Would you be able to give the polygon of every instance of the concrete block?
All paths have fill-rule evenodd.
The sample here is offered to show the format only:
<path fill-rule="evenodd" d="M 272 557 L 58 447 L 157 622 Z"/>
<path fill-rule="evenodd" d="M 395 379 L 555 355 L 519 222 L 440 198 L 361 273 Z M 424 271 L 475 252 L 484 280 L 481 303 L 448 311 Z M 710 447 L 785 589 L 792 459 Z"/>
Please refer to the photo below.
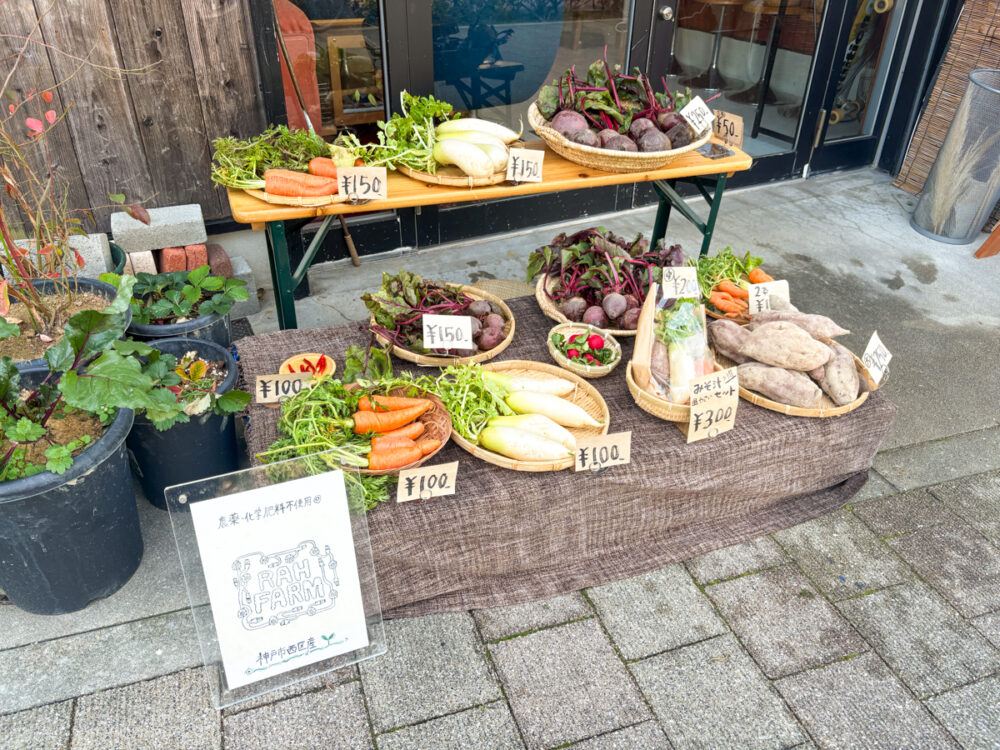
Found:
<path fill-rule="evenodd" d="M 963 748 L 985 748 L 996 747 L 1000 733 L 1000 678 L 994 677 L 949 693 L 934 697 L 927 701 L 927 706 Z"/>
<path fill-rule="evenodd" d="M 527 603 L 481 609 L 472 612 L 482 635 L 485 640 L 492 641 L 515 635 L 522 634 L 559 624 L 588 617 L 594 614 L 580 592 L 572 592 L 567 594 L 548 599 Z"/>
<path fill-rule="evenodd" d="M 732 578 L 748 573 L 783 564 L 787 559 L 779 546 L 769 536 L 756 539 L 709 552 L 693 559 L 686 561 L 685 565 L 696 581 L 703 584 Z"/>
<path fill-rule="evenodd" d="M 113 269 L 113 264 L 110 247 L 107 235 L 103 233 L 84 235 L 71 235 L 69 241 L 70 247 L 81 255 L 84 260 L 84 264 L 79 275 L 90 278 L 97 278 L 100 274 Z"/>
<path fill-rule="evenodd" d="M 145 251 L 129 253 L 128 258 L 131 262 L 134 273 L 145 273 L 156 274 L 157 270 L 155 261 L 152 252 L 147 250 Z"/>
<path fill-rule="evenodd" d="M 160 272 L 170 272 L 183 271 L 187 270 L 187 254 L 183 247 L 167 247 L 160 252 L 159 263 Z"/>
<path fill-rule="evenodd" d="M 517 729 L 509 710 L 502 700 L 487 705 L 475 707 L 459 713 L 448 715 L 410 727 L 406 727 L 378 736 L 378 750 L 425 750 L 429 748 L 490 748 L 494 750 L 524 750 Z"/>
<path fill-rule="evenodd" d="M 245 301 L 236 303 L 230 311 L 231 321 L 258 313 L 261 308 L 257 292 L 257 288 L 253 272 L 246 260 L 240 256 L 231 257 L 232 271 L 232 278 L 239 279 L 246 282 L 246 289 L 249 295 L 249 299 Z"/>
<path fill-rule="evenodd" d="M 6 750 L 36 750 L 40 748 L 67 748 L 70 737 L 70 728 L 72 708 L 72 701 L 66 701 L 0 717 L 0 733 Z"/>
<path fill-rule="evenodd" d="M 146 225 L 123 212 L 116 212 L 111 215 L 111 227 L 114 240 L 127 252 L 150 251 L 161 248 L 201 243 L 205 242 L 207 238 L 201 207 L 198 203 L 149 209 L 150 224 Z"/>
<path fill-rule="evenodd" d="M 202 266 L 209 264 L 208 255 L 206 245 L 202 243 L 186 245 L 184 248 L 187 260 L 187 270 L 191 271 Z"/>
<path fill-rule="evenodd" d="M 126 253 L 125 267 L 124 265 L 123 274 L 131 275 L 135 275 L 135 270 L 130 256 Z"/>
<path fill-rule="evenodd" d="M 226 250 L 219 243 L 209 243 L 207 246 L 208 260 L 211 270 L 211 275 L 233 278 L 234 273 L 232 263 Z"/>

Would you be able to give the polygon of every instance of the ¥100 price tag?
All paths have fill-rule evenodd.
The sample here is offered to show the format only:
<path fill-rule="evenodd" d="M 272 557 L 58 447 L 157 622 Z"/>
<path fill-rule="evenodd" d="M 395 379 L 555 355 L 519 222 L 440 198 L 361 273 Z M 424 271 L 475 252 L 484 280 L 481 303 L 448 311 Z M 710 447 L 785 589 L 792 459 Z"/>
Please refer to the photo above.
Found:
<path fill-rule="evenodd" d="M 341 195 L 346 196 L 348 200 L 353 201 L 384 199 L 388 198 L 387 171 L 386 167 L 344 167 L 337 170 L 338 189 Z"/>
<path fill-rule="evenodd" d="M 697 269 L 690 266 L 665 266 L 662 270 L 662 290 L 664 298 L 700 298 L 700 289 L 697 277 Z"/>
<path fill-rule="evenodd" d="M 541 182 L 544 151 L 534 149 L 510 148 L 507 166 L 506 180 L 512 182 Z"/>
<path fill-rule="evenodd" d="M 689 123 L 697 136 L 700 136 L 713 125 L 714 115 L 705 103 L 700 96 L 695 96 L 680 112 L 681 116 Z"/>
<path fill-rule="evenodd" d="M 422 466 L 400 472 L 397 488 L 397 503 L 419 500 L 426 500 L 436 497 L 454 495 L 457 477 L 458 461 L 448 463 L 430 466 Z"/>
<path fill-rule="evenodd" d="M 305 388 L 314 375 L 310 373 L 282 373 L 284 374 L 260 375 L 256 377 L 255 390 L 255 403 L 262 404 L 277 404 L 280 400 L 293 397 Z"/>
<path fill-rule="evenodd" d="M 743 117 L 719 110 L 716 110 L 713 128 L 716 136 L 727 146 L 740 147 L 743 141 Z"/>
<path fill-rule="evenodd" d="M 731 429 L 734 425 L 739 396 L 737 368 L 733 367 L 696 378 L 691 381 L 691 392 L 690 415 L 687 432 L 687 442 L 689 443 L 707 438 L 711 438 Z"/>
<path fill-rule="evenodd" d="M 780 297 L 790 304 L 790 288 L 787 280 L 777 280 L 775 281 L 749 285 L 749 311 L 751 316 L 771 309 L 771 297 Z"/>
<path fill-rule="evenodd" d="M 432 349 L 470 349 L 474 347 L 472 335 L 472 318 L 468 316 L 457 316 L 426 314 L 422 316 L 423 340 L 425 348 Z"/>
<path fill-rule="evenodd" d="M 631 431 L 582 438 L 578 439 L 575 457 L 574 471 L 597 471 L 613 466 L 630 464 L 631 454 Z"/>
<path fill-rule="evenodd" d="M 892 355 L 879 338 L 877 331 L 874 331 L 862 357 L 862 361 L 876 383 L 881 384 L 884 376 L 888 370 L 888 365 Z"/>

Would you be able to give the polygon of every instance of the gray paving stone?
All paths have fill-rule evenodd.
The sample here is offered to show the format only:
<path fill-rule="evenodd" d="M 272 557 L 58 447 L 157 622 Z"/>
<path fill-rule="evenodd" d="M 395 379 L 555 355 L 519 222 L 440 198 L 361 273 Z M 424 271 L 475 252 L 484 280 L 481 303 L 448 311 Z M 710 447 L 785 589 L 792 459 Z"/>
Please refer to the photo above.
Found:
<path fill-rule="evenodd" d="M 870 652 L 848 660 L 838 662 L 777 681 L 775 685 L 819 746 L 831 750 L 896 750 L 900 748 L 918 748 L 925 750 L 956 747 L 948 735 L 933 719 L 921 703 L 912 697 L 877 656 Z"/>
<path fill-rule="evenodd" d="M 189 610 L 178 612 L 0 652 L 0 713 L 7 713 L 174 672 L 202 664 L 202 659 Z"/>
<path fill-rule="evenodd" d="M 233 715 L 222 720 L 226 750 L 276 750 L 280 748 L 294 748 L 298 750 L 359 750 L 372 747 L 371 737 L 365 717 L 365 709 L 359 682 L 353 682 L 341 686 L 292 698 L 282 702 Z"/>
<path fill-rule="evenodd" d="M 1000 611 L 997 612 L 990 613 L 971 620 L 973 626 L 1000 650 Z"/>
<path fill-rule="evenodd" d="M 508 701 L 529 748 L 546 748 L 587 738 L 651 718 L 648 710 L 625 668 L 596 620 L 584 620 L 489 645 L 493 660 L 505 688 Z"/>
<path fill-rule="evenodd" d="M 992 472 L 947 483 L 931 488 L 931 492 L 940 499 L 955 513 L 994 543 L 1000 545 L 1000 472 Z"/>
<path fill-rule="evenodd" d="M 468 707 L 488 703 L 501 697 L 501 690 L 492 675 L 480 645 L 471 616 L 464 611 L 388 621 L 385 625 L 388 650 L 384 655 L 361 663 L 360 670 L 373 726 L 377 733 L 418 722 Z"/>
<path fill-rule="evenodd" d="M 888 539 L 887 543 L 892 547 L 929 583 L 964 616 L 973 617 L 1000 608 L 1000 551 L 968 525 L 960 522 L 951 522 L 932 528 L 925 528 L 908 535 Z"/>
<path fill-rule="evenodd" d="M 204 243 L 207 237 L 201 206 L 197 204 L 186 204 L 149 209 L 150 224 L 145 224 L 123 212 L 111 213 L 110 224 L 114 240 L 118 244 L 128 253 L 154 250 L 191 244 Z"/>
<path fill-rule="evenodd" d="M 758 668 L 732 635 L 726 635 L 636 662 L 630 668 L 674 748 L 730 747 L 751 748 L 789 748 L 808 739 L 800 729 L 797 722 Z"/>
<path fill-rule="evenodd" d="M 198 668 L 78 698 L 73 725 L 72 750 L 107 750 L 111 748 L 129 748 L 133 750 L 172 748 L 179 750 L 221 748 L 218 714 L 212 705 L 204 668 Z"/>
<path fill-rule="evenodd" d="M 94 233 L 83 235 L 71 235 L 69 239 L 69 246 L 78 252 L 84 261 L 84 265 L 80 271 L 80 276 L 97 279 L 100 274 L 113 269 L 113 261 L 107 235 L 103 233 Z"/>
<path fill-rule="evenodd" d="M 351 666 L 326 674 L 313 677 L 236 704 L 222 709 L 223 716 L 228 716 L 248 710 L 278 702 L 289 698 L 323 689 L 327 687 L 334 687 L 358 678 L 357 665 Z"/>
<path fill-rule="evenodd" d="M 655 721 L 649 721 L 592 738 L 572 745 L 573 750 L 668 750 L 672 747 L 664 734 Z"/>
<path fill-rule="evenodd" d="M 874 468 L 890 482 L 901 489 L 906 490 L 937 484 L 944 479 L 955 479 L 1000 468 L 1000 427 L 991 427 L 981 430 L 954 435 L 945 440 L 934 440 L 879 453 L 873 461 Z"/>
<path fill-rule="evenodd" d="M 520 750 L 524 747 L 509 709 L 502 700 L 487 705 L 475 707 L 464 711 L 380 735 L 377 739 L 379 750 L 464 750 L 468 748 L 487 750 Z"/>
<path fill-rule="evenodd" d="M 715 550 L 685 562 L 685 565 L 695 580 L 702 584 L 731 578 L 747 573 L 782 564 L 788 561 L 781 549 L 770 537 L 765 536 L 746 542 Z"/>
<path fill-rule="evenodd" d="M 543 600 L 520 604 L 475 610 L 472 613 L 484 640 L 491 641 L 591 616 L 595 614 L 579 591 Z"/>
<path fill-rule="evenodd" d="M 1000 653 L 927 585 L 918 580 L 868 595 L 841 602 L 837 606 L 889 665 L 892 670 L 917 696 L 922 698 L 972 682 L 1000 670 Z"/>
<path fill-rule="evenodd" d="M 790 674 L 865 650 L 867 646 L 850 625 L 827 600 L 822 597 L 799 571 L 790 565 L 710 586 L 706 590 L 726 620 L 768 677 L 775 678 Z"/>
<path fill-rule="evenodd" d="M 956 739 L 965 750 L 994 750 L 1000 746 L 1000 678 L 994 677 L 929 699 L 926 703 L 933 713 Z"/>
<path fill-rule="evenodd" d="M 649 573 L 590 589 L 587 593 L 605 627 L 625 659 L 636 659 L 725 632 L 727 628 L 717 615 L 709 601 L 694 583 L 682 565 L 676 564 Z"/>
<path fill-rule="evenodd" d="M 7 750 L 29 750 L 66 748 L 69 742 L 72 710 L 72 701 L 66 701 L 0 717 L 0 744 Z"/>
<path fill-rule="evenodd" d="M 877 589 L 912 578 L 912 571 L 872 533 L 870 529 L 849 511 L 842 510 L 776 533 L 773 537 L 799 565 L 808 577 L 831 599 L 841 599 L 868 590 Z"/>
<path fill-rule="evenodd" d="M 868 481 L 856 495 L 851 499 L 849 504 L 853 507 L 867 502 L 871 500 L 889 495 L 895 494 L 900 491 L 890 483 L 873 469 L 869 470 Z"/>
<path fill-rule="evenodd" d="M 928 489 L 918 489 L 907 492 L 875 500 L 853 509 L 854 514 L 860 518 L 881 538 L 909 533 L 927 527 L 934 526 L 957 519 L 940 500 L 932 495 Z"/>

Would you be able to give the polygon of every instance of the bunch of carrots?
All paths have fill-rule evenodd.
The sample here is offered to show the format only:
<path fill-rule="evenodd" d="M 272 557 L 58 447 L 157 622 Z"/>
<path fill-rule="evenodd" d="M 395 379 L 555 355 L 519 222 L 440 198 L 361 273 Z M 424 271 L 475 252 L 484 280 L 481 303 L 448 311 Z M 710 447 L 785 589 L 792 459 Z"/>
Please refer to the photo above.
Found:
<path fill-rule="evenodd" d="M 307 173 L 284 169 L 269 169 L 264 172 L 264 191 L 270 194 L 291 197 L 311 197 L 332 195 L 338 193 L 337 174 L 337 166 L 332 159 L 324 157 L 316 157 L 310 160 Z"/>
<path fill-rule="evenodd" d="M 727 318 L 749 320 L 749 292 L 747 288 L 729 279 L 726 279 L 716 284 L 709 297 L 709 302 Z M 758 267 L 750 271 L 748 275 L 749 283 L 755 284 L 769 282 L 774 280 L 771 276 Z"/>
<path fill-rule="evenodd" d="M 380 396 L 362 397 L 358 403 L 358 411 L 351 416 L 352 428 L 355 434 L 372 434 L 367 468 L 374 471 L 382 471 L 398 469 L 413 463 L 436 450 L 441 444 L 440 440 L 421 437 L 426 429 L 424 423 L 416 420 L 433 406 L 429 399 L 392 396 Z"/>

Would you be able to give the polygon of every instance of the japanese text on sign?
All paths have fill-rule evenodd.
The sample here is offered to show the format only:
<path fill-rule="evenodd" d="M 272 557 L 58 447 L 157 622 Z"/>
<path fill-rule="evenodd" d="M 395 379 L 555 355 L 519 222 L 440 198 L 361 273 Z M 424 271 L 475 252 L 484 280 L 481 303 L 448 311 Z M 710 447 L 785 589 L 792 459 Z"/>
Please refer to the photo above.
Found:
<path fill-rule="evenodd" d="M 337 177 L 339 190 L 342 195 L 353 201 L 384 199 L 388 197 L 387 171 L 385 167 L 345 167 L 338 169 Z"/>
<path fill-rule="evenodd" d="M 233 513 L 219 517 L 218 529 L 230 528 L 276 517 L 299 510 L 320 504 L 322 499 L 320 494 L 308 495 L 291 500 L 272 504 L 259 505 L 253 509 L 248 509 L 240 513 Z"/>
<path fill-rule="evenodd" d="M 740 116 L 719 110 L 715 111 L 715 118 L 713 127 L 715 135 L 727 146 L 741 147 L 743 139 L 743 120 Z"/>
<path fill-rule="evenodd" d="M 578 439 L 575 455 L 574 471 L 596 471 L 613 466 L 630 464 L 631 454 L 631 431 L 588 437 Z"/>
<path fill-rule="evenodd" d="M 790 302 L 790 288 L 787 280 L 779 280 L 757 284 L 751 284 L 749 288 L 749 311 L 752 315 L 772 309 L 771 301 L 772 297 L 782 297 L 786 302 Z"/>
<path fill-rule="evenodd" d="M 664 298 L 682 298 L 689 297 L 700 298 L 700 289 L 697 278 L 697 269 L 690 266 L 675 267 L 666 265 L 662 270 L 662 289 Z"/>
<path fill-rule="evenodd" d="M 705 103 L 700 96 L 695 96 L 680 112 L 681 116 L 686 120 L 698 136 L 702 135 L 707 129 L 711 127 L 715 116 Z"/>
<path fill-rule="evenodd" d="M 457 316 L 426 314 L 422 316 L 423 342 L 426 349 L 470 349 L 474 346 L 472 336 L 472 318 L 468 316 Z"/>
<path fill-rule="evenodd" d="M 285 398 L 291 398 L 300 392 L 314 375 L 310 373 L 284 373 L 269 375 L 260 375 L 256 377 L 255 390 L 255 402 L 259 404 L 274 404 Z"/>
<path fill-rule="evenodd" d="M 447 464 L 442 464 L 431 466 L 423 466 L 412 469 L 401 471 L 399 477 L 396 499 L 398 503 L 419 500 L 428 500 L 434 497 L 440 497 L 455 494 L 458 460 Z"/>
<path fill-rule="evenodd" d="M 881 384 L 883 378 L 888 369 L 888 365 L 892 355 L 879 338 L 877 331 L 874 331 L 872 336 L 868 344 L 862 357 L 862 361 L 872 377 L 877 384 Z"/>
<path fill-rule="evenodd" d="M 688 443 L 716 436 L 731 429 L 734 425 L 739 396 L 737 368 L 729 368 L 724 370 L 695 378 L 691 382 L 691 394 L 690 415 L 687 433 Z"/>
<path fill-rule="evenodd" d="M 509 157 L 507 167 L 506 180 L 513 182 L 542 182 L 542 165 L 545 151 L 532 149 L 512 148 L 509 151 Z"/>

